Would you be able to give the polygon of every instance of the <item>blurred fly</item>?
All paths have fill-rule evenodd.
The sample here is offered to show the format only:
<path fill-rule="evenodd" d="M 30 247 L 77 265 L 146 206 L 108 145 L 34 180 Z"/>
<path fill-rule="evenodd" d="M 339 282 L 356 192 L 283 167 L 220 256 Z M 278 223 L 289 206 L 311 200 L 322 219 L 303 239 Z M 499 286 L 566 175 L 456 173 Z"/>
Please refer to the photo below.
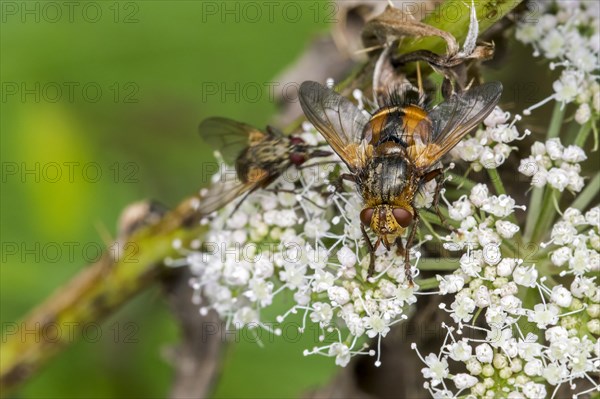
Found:
<path fill-rule="evenodd" d="M 438 204 L 443 168 L 439 160 L 491 112 L 499 100 L 503 86 L 498 82 L 487 83 L 462 92 L 451 94 L 446 100 L 430 110 L 423 106 L 421 101 L 401 100 L 398 95 L 391 95 L 389 103 L 376 111 L 369 117 L 346 98 L 316 82 L 308 81 L 301 85 L 299 95 L 300 103 L 307 118 L 321 133 L 335 152 L 340 156 L 352 173 L 342 176 L 354 182 L 362 196 L 364 205 L 360 215 L 362 233 L 369 248 L 371 260 L 368 275 L 373 276 L 375 263 L 374 252 L 382 244 L 388 251 L 395 242 L 399 253 L 404 252 L 406 279 L 412 285 L 409 256 L 419 220 L 419 213 L 414 205 L 415 196 L 429 180 L 437 179 L 438 185 L 433 205 L 441 219 Z M 373 246 L 364 227 L 369 227 L 378 238 Z M 412 227 L 404 248 L 401 237 L 412 223 Z"/>
<path fill-rule="evenodd" d="M 263 131 L 247 124 L 220 117 L 214 117 L 204 120 L 199 127 L 200 136 L 215 150 L 220 152 L 225 163 L 235 166 L 235 178 L 224 179 L 222 175 L 219 180 L 208 188 L 202 191 L 199 197 L 192 198 L 182 207 L 188 215 L 186 224 L 190 225 L 195 221 L 209 215 L 235 200 L 240 198 L 236 210 L 248 195 L 257 190 L 268 186 L 280 176 L 291 166 L 299 167 L 311 158 L 331 155 L 331 152 L 319 150 L 307 144 L 302 138 L 295 136 L 286 136 L 280 131 L 273 127 L 269 126 Z"/>

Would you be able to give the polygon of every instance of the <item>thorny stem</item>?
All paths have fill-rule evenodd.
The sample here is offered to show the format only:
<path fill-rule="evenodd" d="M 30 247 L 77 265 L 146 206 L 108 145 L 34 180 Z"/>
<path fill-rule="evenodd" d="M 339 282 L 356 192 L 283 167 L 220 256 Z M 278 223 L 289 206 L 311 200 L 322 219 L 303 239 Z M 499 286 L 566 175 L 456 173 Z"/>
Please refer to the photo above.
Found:
<path fill-rule="evenodd" d="M 24 318 L 18 325 L 24 328 L 37 330 L 36 336 L 26 340 L 19 339 L 23 334 L 20 330 L 1 344 L 2 360 L 0 367 L 0 391 L 4 397 L 35 374 L 41 367 L 68 346 L 69 342 L 49 343 L 40 338 L 41 330 L 47 321 L 58 323 L 60 329 L 66 323 L 81 326 L 97 321 L 109 315 L 153 283 L 163 277 L 168 268 L 164 267 L 164 259 L 176 255 L 172 243 L 175 238 L 181 239 L 184 243 L 198 237 L 198 231 L 183 228 L 176 212 L 172 212 L 159 221 L 157 225 L 144 228 L 132 237 L 128 237 L 128 242 L 138 246 L 140 255 L 136 264 L 126 264 L 122 261 L 114 262 L 107 252 L 99 262 L 86 268 Z M 461 44 L 467 35 L 469 24 L 469 3 L 462 0 L 447 0 L 422 21 L 452 33 Z M 483 32 L 515 8 L 523 0 L 483 0 L 475 2 L 480 31 Z M 420 48 L 443 54 L 445 44 L 441 39 L 432 37 L 419 39 L 407 38 L 399 47 L 400 53 L 407 53 Z M 423 290 L 438 287 L 437 279 L 433 278 L 418 281 Z M 444 18 L 444 10 L 460 10 L 459 19 Z M 353 77 L 343 82 L 353 84 Z M 468 187 L 469 182 L 464 179 L 464 186 Z M 427 260 L 420 263 L 426 267 Z M 362 66 L 354 71 L 362 71 Z M 183 206 L 189 199 L 182 202 Z"/>

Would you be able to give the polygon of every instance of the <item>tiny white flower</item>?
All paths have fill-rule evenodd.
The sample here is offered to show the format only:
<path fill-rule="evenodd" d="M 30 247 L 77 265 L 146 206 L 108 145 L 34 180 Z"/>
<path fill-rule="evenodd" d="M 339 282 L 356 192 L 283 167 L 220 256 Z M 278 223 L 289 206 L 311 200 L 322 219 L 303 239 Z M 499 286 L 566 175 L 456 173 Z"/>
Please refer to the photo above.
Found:
<path fill-rule="evenodd" d="M 549 185 L 555 188 L 561 192 L 570 184 L 570 178 L 569 173 L 565 170 L 561 168 L 551 168 L 548 172 L 548 174 L 546 178 Z"/>
<path fill-rule="evenodd" d="M 253 270 L 253 277 L 259 279 L 266 279 L 270 278 L 273 274 L 274 270 L 274 266 L 272 261 L 266 256 L 262 256 L 254 263 Z"/>
<path fill-rule="evenodd" d="M 480 209 L 484 210 L 484 211 L 498 217 L 505 217 L 511 214 L 515 206 L 515 200 L 508 195 L 502 194 L 499 196 L 490 196 Z"/>
<path fill-rule="evenodd" d="M 489 291 L 485 285 L 482 285 L 474 292 L 473 297 L 476 306 L 481 308 L 489 306 L 491 300 Z"/>
<path fill-rule="evenodd" d="M 562 307 L 568 308 L 571 304 L 572 300 L 572 295 L 570 291 L 561 285 L 557 285 L 552 289 L 551 300 L 558 305 Z"/>
<path fill-rule="evenodd" d="M 367 335 L 372 338 L 380 334 L 385 337 L 385 336 L 389 332 L 390 328 L 388 324 L 381 316 L 377 314 L 372 315 L 365 318 L 365 326 L 368 330 L 367 331 Z"/>
<path fill-rule="evenodd" d="M 585 213 L 585 218 L 587 223 L 594 227 L 598 229 L 600 228 L 600 207 L 595 207 Z"/>
<path fill-rule="evenodd" d="M 441 294 L 445 295 L 449 293 L 455 293 L 461 290 L 465 283 L 464 277 L 459 275 L 451 274 L 452 275 L 447 275 L 443 277 L 438 275 L 436 277 L 439 282 L 439 289 Z"/>
<path fill-rule="evenodd" d="M 472 348 L 465 339 L 452 343 L 449 347 L 450 358 L 457 361 L 465 362 L 470 359 L 472 352 Z"/>
<path fill-rule="evenodd" d="M 569 373 L 565 365 L 559 365 L 555 363 L 552 363 L 543 368 L 541 375 L 547 380 L 549 384 L 553 385 L 557 385 L 561 383 L 565 379 L 568 377 Z"/>
<path fill-rule="evenodd" d="M 491 347 L 491 346 L 486 343 L 484 343 L 479 345 L 475 348 L 476 356 L 477 360 L 482 363 L 491 363 L 493 358 L 493 351 Z"/>
<path fill-rule="evenodd" d="M 349 347 L 341 343 L 333 343 L 329 349 L 329 356 L 335 356 L 335 364 L 342 367 L 346 367 L 349 362 L 351 357 Z"/>
<path fill-rule="evenodd" d="M 492 112 L 484 119 L 484 124 L 488 127 L 495 127 L 502 124 L 506 123 L 510 117 L 510 113 L 501 111 L 500 107 L 496 106 Z"/>
<path fill-rule="evenodd" d="M 343 246 L 337 253 L 337 258 L 342 266 L 347 267 L 352 267 L 356 264 L 357 260 L 355 253 L 353 250 L 346 246 Z"/>
<path fill-rule="evenodd" d="M 558 318 L 559 310 L 557 306 L 553 304 L 546 305 L 542 303 L 535 305 L 533 311 L 529 311 L 528 320 L 537 324 L 538 328 L 544 329 L 549 325 L 553 325 L 558 322 Z"/>
<path fill-rule="evenodd" d="M 553 88 L 555 92 L 555 96 L 556 100 L 560 102 L 569 103 L 573 101 L 576 97 L 579 91 L 581 83 L 581 77 L 579 73 L 575 71 L 569 70 L 564 70 L 559 80 L 555 81 L 553 84 Z"/>
<path fill-rule="evenodd" d="M 456 201 L 455 200 L 449 208 L 448 206 L 448 210 L 450 218 L 454 220 L 460 221 L 467 217 L 473 215 L 473 208 L 469 200 L 465 196 L 460 199 Z"/>
<path fill-rule="evenodd" d="M 344 287 L 337 286 L 333 286 L 328 289 L 328 295 L 330 300 L 333 301 L 339 305 L 343 305 L 349 302 L 350 298 L 350 294 L 349 293 Z"/>
<path fill-rule="evenodd" d="M 572 252 L 571 248 L 565 246 L 558 249 L 552 253 L 550 258 L 552 262 L 554 265 L 559 267 L 564 265 L 572 256 Z"/>
<path fill-rule="evenodd" d="M 434 354 L 430 354 L 425 357 L 425 362 L 427 367 L 422 369 L 421 371 L 424 377 L 431 380 L 431 384 L 434 386 L 438 385 L 443 379 L 447 377 L 449 373 L 447 360 L 444 358 L 440 359 Z"/>
<path fill-rule="evenodd" d="M 248 325 L 251 327 L 259 322 L 258 314 L 255 310 L 248 307 L 243 307 L 236 311 L 233 318 L 233 323 L 239 328 Z"/>
<path fill-rule="evenodd" d="M 329 324 L 333 316 L 333 311 L 330 305 L 326 303 L 316 302 L 312 304 L 313 311 L 310 315 L 310 317 L 313 322 L 318 323 L 322 326 L 325 326 Z"/>
<path fill-rule="evenodd" d="M 511 275 L 513 271 L 517 264 L 517 259 L 511 258 L 504 258 L 498 263 L 497 268 L 497 275 L 503 277 Z"/>
<path fill-rule="evenodd" d="M 459 261 L 460 262 L 460 266 L 463 272 L 469 276 L 476 277 L 481 270 L 483 263 L 481 258 L 482 254 L 482 251 L 471 251 L 470 253 L 468 252 L 462 255 Z"/>
<path fill-rule="evenodd" d="M 574 208 L 568 208 L 564 211 L 563 216 L 563 220 L 564 220 L 570 223 L 575 226 L 577 225 L 581 225 L 586 223 L 585 218 L 578 209 Z"/>
<path fill-rule="evenodd" d="M 558 160 L 562 159 L 563 155 L 564 147 L 561 142 L 559 138 L 552 138 L 547 140 L 545 144 L 546 148 L 546 152 L 552 160 Z"/>
<path fill-rule="evenodd" d="M 335 276 L 329 272 L 319 269 L 315 271 L 313 284 L 314 290 L 316 293 L 327 291 L 332 287 L 335 281 Z"/>
<path fill-rule="evenodd" d="M 578 108 L 575 114 L 575 118 L 576 122 L 582 125 L 586 123 L 590 120 L 591 116 L 591 110 L 590 106 L 586 103 L 582 103 Z"/>
<path fill-rule="evenodd" d="M 531 399 L 536 399 L 543 398 L 547 397 L 545 386 L 543 384 L 539 384 L 532 381 L 523 384 L 522 391 L 526 398 Z"/>
<path fill-rule="evenodd" d="M 558 57 L 563 55 L 565 50 L 567 47 L 565 44 L 565 37 L 564 33 L 557 30 L 552 30 L 540 40 L 540 47 L 545 53 L 546 58 L 551 59 Z"/>
<path fill-rule="evenodd" d="M 536 281 L 537 281 L 538 273 L 534 266 L 527 267 L 523 266 L 517 266 L 513 273 L 513 278 L 516 283 L 523 286 L 530 287 L 535 287 Z"/>
<path fill-rule="evenodd" d="M 475 385 L 478 381 L 479 380 L 475 377 L 465 373 L 460 373 L 455 375 L 452 379 L 458 389 L 460 390 L 469 388 Z"/>
<path fill-rule="evenodd" d="M 520 311 L 522 305 L 522 301 L 520 299 L 513 295 L 508 295 L 501 298 L 500 303 L 501 307 L 506 311 L 510 313 L 516 313 Z"/>
<path fill-rule="evenodd" d="M 502 220 L 498 220 L 495 224 L 497 232 L 504 238 L 509 239 L 513 237 L 520 229 L 518 225 L 515 224 L 508 221 Z"/>
<path fill-rule="evenodd" d="M 328 231 L 330 227 L 330 223 L 325 219 L 316 219 L 308 221 L 304 224 L 304 231 L 308 238 L 313 238 L 320 237 L 324 235 Z"/>
<path fill-rule="evenodd" d="M 541 375 L 544 368 L 542 361 L 539 359 L 534 359 L 530 361 L 529 361 L 525 364 L 524 371 L 528 376 L 532 377 Z"/>
<path fill-rule="evenodd" d="M 469 199 L 473 205 L 477 207 L 481 207 L 487 200 L 489 195 L 489 190 L 487 185 L 479 183 L 474 186 L 471 190 L 469 197 Z"/>

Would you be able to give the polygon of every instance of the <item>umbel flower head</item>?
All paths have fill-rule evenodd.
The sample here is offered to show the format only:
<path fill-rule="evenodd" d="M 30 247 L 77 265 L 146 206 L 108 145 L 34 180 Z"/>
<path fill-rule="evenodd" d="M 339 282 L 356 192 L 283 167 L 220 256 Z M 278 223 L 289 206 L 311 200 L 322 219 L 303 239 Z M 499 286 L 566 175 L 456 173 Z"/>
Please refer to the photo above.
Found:
<path fill-rule="evenodd" d="M 311 326 L 320 332 L 317 345 L 304 351 L 305 355 L 317 354 L 334 358 L 337 365 L 344 367 L 357 355 L 373 356 L 376 365 L 380 364 L 381 342 L 395 325 L 410 317 L 412 306 L 420 295 L 439 295 L 445 298 L 438 311 L 447 313 L 453 324 L 443 324 L 447 335 L 438 352 L 421 356 L 425 388 L 434 397 L 554 398 L 561 387 L 567 387 L 575 396 L 600 390 L 600 289 L 597 282 L 600 269 L 600 207 L 589 207 L 600 186 L 600 177 L 590 177 L 584 163 L 593 156 L 586 144 L 590 131 L 596 132 L 599 113 L 598 54 L 600 2 L 537 2 L 537 23 L 524 21 L 516 28 L 516 38 L 532 46 L 535 55 L 548 60 L 550 69 L 563 68 L 560 76 L 553 85 L 554 93 L 545 102 L 556 101 L 555 113 L 564 113 L 566 105 L 574 103 L 574 122 L 580 130 L 574 139 L 560 134 L 571 122 L 566 117 L 561 125 L 551 126 L 546 138 L 535 141 L 526 155 L 518 155 L 518 143 L 531 132 L 518 128 L 523 118 L 496 107 L 480 127 L 457 145 L 450 155 L 468 171 L 485 172 L 489 178 L 484 184 L 471 181 L 468 176 L 448 175 L 445 186 L 451 196 L 442 194 L 449 230 L 428 210 L 433 204 L 437 182 L 431 179 L 416 196 L 415 204 L 423 216 L 414 247 L 408 248 L 414 285 L 407 284 L 403 257 L 381 245 L 376 252 L 374 275 L 368 276 L 369 256 L 361 229 L 362 198 L 353 185 L 340 185 L 340 176 L 347 168 L 337 155 L 307 160 L 301 167 L 291 167 L 265 190 L 253 191 L 240 205 L 235 201 L 201 222 L 209 227 L 200 247 L 181 249 L 185 257 L 175 262 L 189 265 L 195 276 L 192 282 L 201 313 L 213 310 L 235 328 L 264 329 L 279 335 L 291 314 L 301 315 L 300 332 Z M 428 247 L 436 242 L 453 256 L 438 260 L 435 278 L 420 278 L 419 272 L 435 254 Z M 311 146 L 327 148 L 327 143 L 311 124 L 304 122 L 299 137 Z M 284 295 L 294 299 L 288 310 L 267 321 L 263 311 Z M 366 117 L 368 102 L 362 92 L 353 93 Z M 224 163 L 215 178 L 236 172 Z M 510 194 L 526 192 L 527 205 Z M 510 187 L 501 176 L 512 176 Z M 519 157 L 518 162 L 505 162 L 511 157 Z M 524 110 L 525 117 L 537 106 Z M 528 182 L 514 180 L 519 175 Z"/>

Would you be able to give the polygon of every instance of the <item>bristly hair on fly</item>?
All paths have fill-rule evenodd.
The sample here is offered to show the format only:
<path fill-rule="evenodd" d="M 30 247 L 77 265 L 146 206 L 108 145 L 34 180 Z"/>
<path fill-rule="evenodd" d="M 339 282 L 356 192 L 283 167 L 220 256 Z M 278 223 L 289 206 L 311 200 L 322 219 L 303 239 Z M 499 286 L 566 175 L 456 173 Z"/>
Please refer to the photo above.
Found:
<path fill-rule="evenodd" d="M 411 85 L 408 89 L 405 84 L 400 86 L 397 85 L 389 88 L 386 94 L 382 96 L 380 103 L 381 107 L 390 107 L 394 106 L 401 107 L 405 107 L 411 105 L 415 105 L 427 110 L 430 105 L 430 99 L 425 93 L 421 93 Z"/>

